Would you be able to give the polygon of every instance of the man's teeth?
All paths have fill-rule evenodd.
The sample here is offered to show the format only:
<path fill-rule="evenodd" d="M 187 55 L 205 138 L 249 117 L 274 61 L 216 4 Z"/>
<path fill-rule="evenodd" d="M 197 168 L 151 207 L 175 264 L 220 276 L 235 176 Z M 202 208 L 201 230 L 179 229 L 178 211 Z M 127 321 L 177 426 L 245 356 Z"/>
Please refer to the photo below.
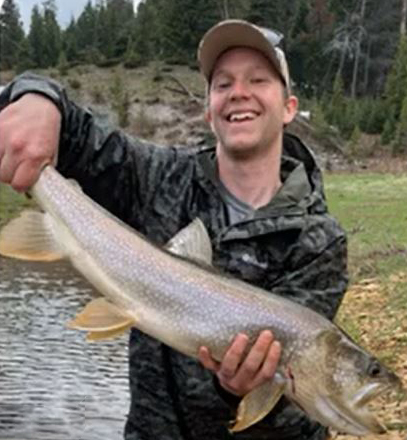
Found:
<path fill-rule="evenodd" d="M 246 120 L 253 120 L 256 116 L 257 115 L 253 112 L 244 112 L 242 113 L 232 113 L 228 118 L 230 122 Z"/>

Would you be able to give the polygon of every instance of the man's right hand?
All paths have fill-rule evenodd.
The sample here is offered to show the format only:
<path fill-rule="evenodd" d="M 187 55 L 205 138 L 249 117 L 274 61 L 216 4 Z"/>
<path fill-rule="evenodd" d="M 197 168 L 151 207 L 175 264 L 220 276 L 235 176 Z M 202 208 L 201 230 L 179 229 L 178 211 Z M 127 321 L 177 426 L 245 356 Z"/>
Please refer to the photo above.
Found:
<path fill-rule="evenodd" d="M 39 94 L 27 93 L 19 99 L 5 108 L 0 113 L 0 182 L 10 184 L 16 191 L 26 191 L 36 182 L 43 167 L 48 163 L 56 163 L 61 123 L 61 115 L 59 110 L 52 101 Z"/>

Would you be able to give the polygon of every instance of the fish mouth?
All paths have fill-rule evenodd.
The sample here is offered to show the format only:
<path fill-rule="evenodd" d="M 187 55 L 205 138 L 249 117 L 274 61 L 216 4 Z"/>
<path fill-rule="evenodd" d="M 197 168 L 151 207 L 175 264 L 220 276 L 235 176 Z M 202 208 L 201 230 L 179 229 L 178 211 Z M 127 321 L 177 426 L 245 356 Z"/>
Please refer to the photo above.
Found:
<path fill-rule="evenodd" d="M 353 397 L 351 405 L 357 409 L 366 407 L 366 405 L 380 395 L 385 394 L 394 388 L 390 384 L 374 383 L 365 386 L 359 391 Z"/>
<path fill-rule="evenodd" d="M 380 396 L 387 394 L 392 391 L 394 391 L 394 386 L 399 384 L 393 383 L 385 383 L 376 382 L 367 385 L 360 389 L 352 398 L 349 405 L 343 406 L 341 404 L 335 408 L 343 419 L 355 430 L 353 435 L 378 434 L 384 434 L 387 430 L 385 426 L 381 423 L 371 411 L 368 406 L 368 404 Z"/>
<path fill-rule="evenodd" d="M 323 399 L 320 408 L 325 407 L 325 411 L 328 411 L 333 416 L 331 420 L 337 420 L 332 426 L 336 431 L 359 436 L 370 434 L 382 434 L 386 432 L 386 428 L 372 413 L 367 405 L 370 402 L 380 395 L 394 389 L 391 384 L 374 383 L 365 386 L 354 395 L 352 399 L 346 399 L 339 401 L 334 397 Z M 350 402 L 348 404 L 342 402 Z"/>

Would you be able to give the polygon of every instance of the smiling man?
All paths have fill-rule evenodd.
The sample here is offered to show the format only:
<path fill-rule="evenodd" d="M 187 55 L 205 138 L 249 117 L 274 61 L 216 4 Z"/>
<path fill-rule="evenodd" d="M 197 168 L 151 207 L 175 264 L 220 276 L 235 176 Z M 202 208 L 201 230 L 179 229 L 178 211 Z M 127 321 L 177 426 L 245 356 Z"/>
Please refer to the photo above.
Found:
<path fill-rule="evenodd" d="M 337 310 L 347 285 L 345 233 L 327 211 L 320 171 L 312 153 L 298 138 L 284 133 L 284 128 L 295 116 L 298 100 L 292 95 L 288 70 L 283 51 L 278 46 L 282 35 L 239 20 L 226 20 L 211 28 L 202 39 L 198 53 L 201 70 L 207 82 L 207 105 L 205 116 L 217 138 L 217 145 L 199 149 L 162 148 L 126 136 L 120 131 L 101 125 L 89 111 L 74 104 L 57 82 L 36 75 L 24 74 L 9 84 L 0 96 L 0 180 L 19 190 L 26 190 L 35 182 L 45 163 L 54 162 L 62 175 L 75 178 L 89 195 L 110 211 L 158 244 L 163 245 L 178 231 L 198 216 L 205 225 L 212 241 L 214 265 L 239 278 L 314 309 L 331 319 Z M 325 440 L 328 435 L 327 431 L 283 398 L 265 419 L 245 431 L 232 435 L 227 429 L 241 397 L 274 376 L 282 348 L 266 328 L 249 349 L 246 335 L 238 334 L 220 363 L 214 361 L 206 347 L 201 347 L 197 356 L 200 362 L 180 354 L 136 330 L 132 331 L 130 341 L 130 372 L 131 406 L 125 430 L 125 440 L 222 440 L 226 439 Z"/>

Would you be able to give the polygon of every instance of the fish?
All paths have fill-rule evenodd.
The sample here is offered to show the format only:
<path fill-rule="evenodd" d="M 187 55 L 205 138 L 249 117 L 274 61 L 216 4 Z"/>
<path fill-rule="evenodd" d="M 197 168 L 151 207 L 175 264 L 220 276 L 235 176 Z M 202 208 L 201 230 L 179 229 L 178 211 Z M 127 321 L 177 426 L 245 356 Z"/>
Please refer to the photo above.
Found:
<path fill-rule="evenodd" d="M 38 180 L 29 191 L 42 210 L 26 210 L 0 230 L 0 254 L 7 257 L 46 262 L 67 258 L 102 296 L 94 299 L 69 323 L 70 327 L 86 331 L 89 342 L 113 338 L 134 327 L 187 356 L 197 358 L 200 346 L 207 346 L 215 360 L 220 361 L 237 333 L 246 333 L 252 345 L 262 330 L 269 329 L 282 344 L 282 352 L 275 376 L 245 395 L 239 404 L 231 431 L 239 432 L 258 422 L 271 411 L 283 395 L 316 421 L 339 432 L 358 436 L 384 433 L 386 429 L 369 408 L 370 401 L 386 393 L 401 389 L 401 380 L 376 358 L 358 345 L 337 325 L 309 308 L 230 276 L 212 265 L 212 247 L 209 234 L 199 217 L 178 232 L 163 248 L 158 246 L 111 214 L 86 195 L 77 184 L 65 178 L 50 164 L 42 170 Z"/>

